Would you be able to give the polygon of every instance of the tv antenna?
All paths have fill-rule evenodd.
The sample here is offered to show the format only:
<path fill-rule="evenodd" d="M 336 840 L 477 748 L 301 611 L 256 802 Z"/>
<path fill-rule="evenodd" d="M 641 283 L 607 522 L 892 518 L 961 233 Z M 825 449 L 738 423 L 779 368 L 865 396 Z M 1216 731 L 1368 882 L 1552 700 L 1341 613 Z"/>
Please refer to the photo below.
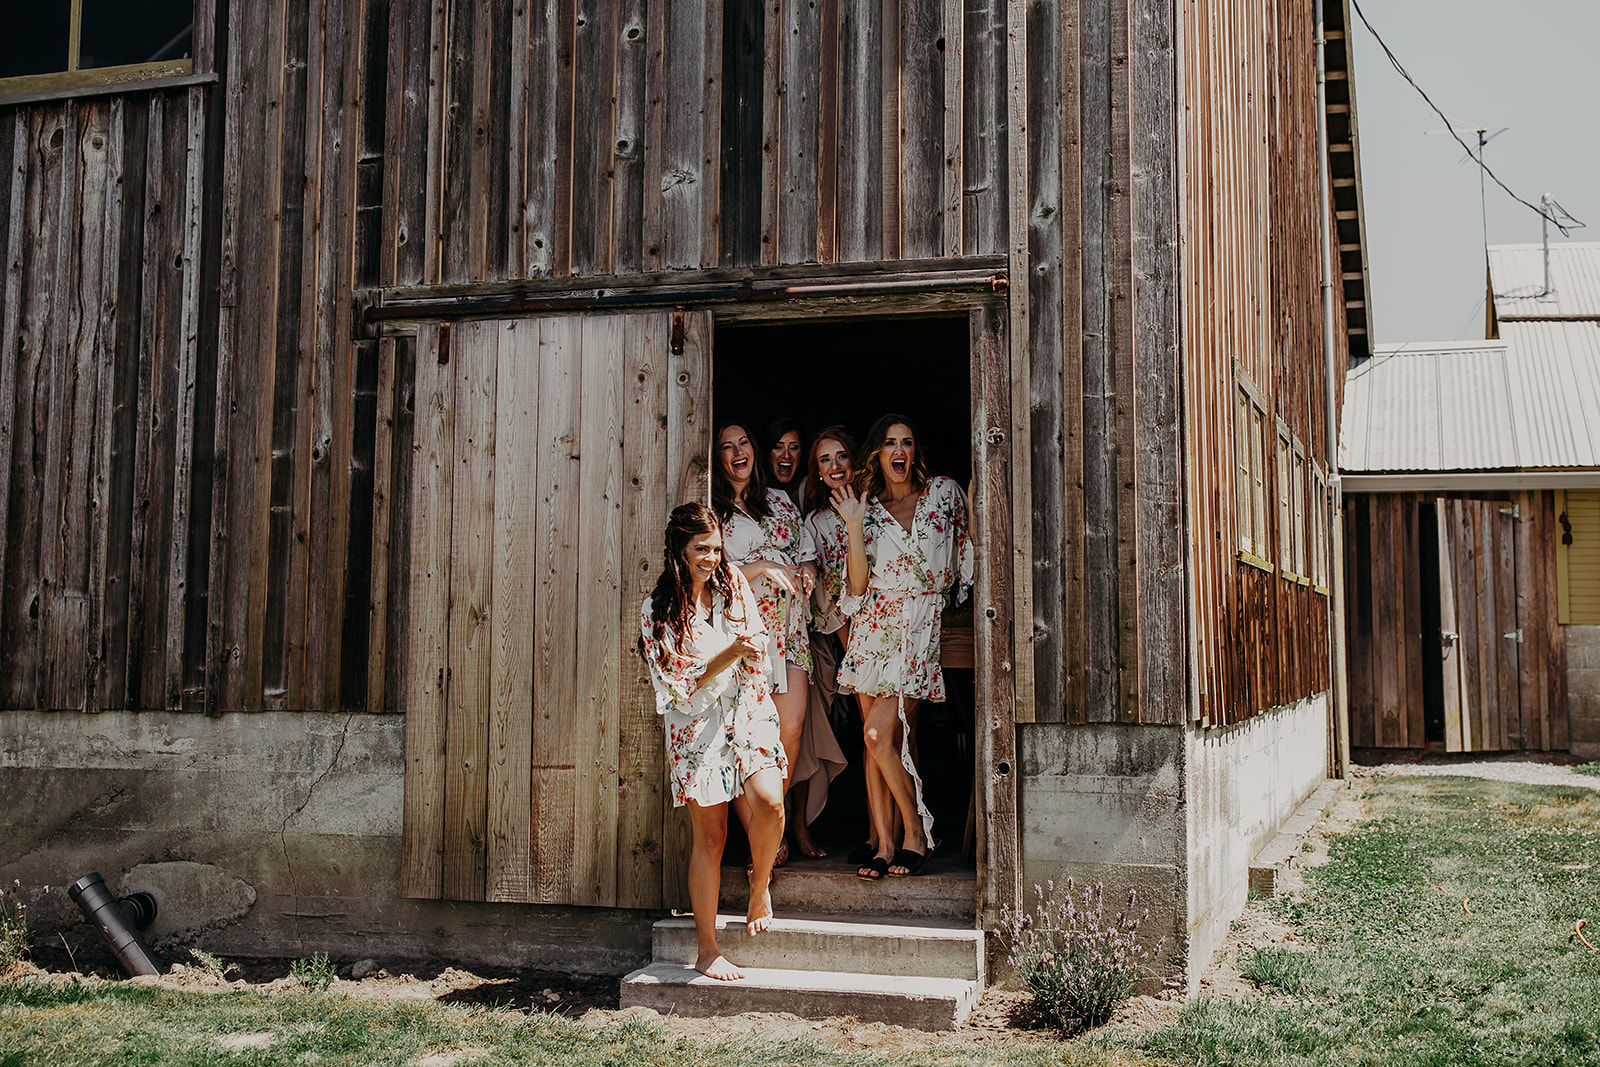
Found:
<path fill-rule="evenodd" d="M 1457 121 L 1446 116 L 1448 128 L 1425 131 L 1429 134 L 1448 134 L 1459 137 L 1459 133 L 1471 133 L 1476 135 L 1476 152 L 1470 151 L 1458 161 L 1458 165 L 1474 159 L 1477 163 L 1480 182 L 1480 215 L 1486 263 L 1488 246 L 1487 235 L 1485 169 L 1483 162 L 1483 151 L 1488 142 L 1508 131 L 1510 127 L 1503 127 L 1489 134 L 1487 127 Z"/>

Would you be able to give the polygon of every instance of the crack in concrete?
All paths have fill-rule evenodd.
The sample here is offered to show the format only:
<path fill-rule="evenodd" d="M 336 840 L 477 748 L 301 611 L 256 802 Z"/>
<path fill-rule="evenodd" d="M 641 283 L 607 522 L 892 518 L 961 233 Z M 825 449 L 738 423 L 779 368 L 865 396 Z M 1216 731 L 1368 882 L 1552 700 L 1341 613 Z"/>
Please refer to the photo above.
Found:
<path fill-rule="evenodd" d="M 350 712 L 343 723 L 340 738 L 332 757 L 324 769 L 308 786 L 304 799 L 295 810 L 286 815 L 277 832 L 281 850 L 289 877 L 293 912 L 288 913 L 295 919 L 296 940 L 304 950 L 304 939 L 300 932 L 298 882 L 287 845 L 286 830 L 291 821 L 308 807 L 317 788 L 336 766 L 348 739 L 349 729 L 356 713 Z"/>

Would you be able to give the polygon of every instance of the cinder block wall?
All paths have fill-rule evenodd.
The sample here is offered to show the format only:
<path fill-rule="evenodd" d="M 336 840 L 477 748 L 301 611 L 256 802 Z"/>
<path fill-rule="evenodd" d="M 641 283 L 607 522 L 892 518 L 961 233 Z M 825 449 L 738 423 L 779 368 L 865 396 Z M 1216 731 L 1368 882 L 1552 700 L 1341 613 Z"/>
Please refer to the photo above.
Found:
<path fill-rule="evenodd" d="M 1600 625 L 1569 625 L 1564 627 L 1566 640 L 1569 729 L 1569 751 L 1574 756 L 1589 760 L 1600 760 Z"/>
<path fill-rule="evenodd" d="M 1191 955 L 1201 971 L 1222 943 L 1232 920 L 1240 914 L 1247 900 L 1249 864 L 1257 852 L 1275 836 L 1285 821 L 1325 779 L 1328 762 L 1328 698 L 1325 692 L 1224 729 L 1185 729 L 1186 812 L 1190 873 L 1188 888 L 1187 929 Z"/>
<path fill-rule="evenodd" d="M 407 900 L 399 895 L 403 777 L 403 717 L 383 714 L 253 713 L 209 718 L 192 714 L 108 712 L 0 712 L 0 794 L 6 801 L 0 832 L 0 879 L 22 881 L 36 932 L 53 942 L 61 930 L 81 962 L 103 958 L 98 938 L 64 894 L 67 883 L 95 870 L 117 891 L 149 890 L 157 896 L 160 914 L 149 932 L 154 950 L 175 961 L 190 944 L 227 958 L 302 957 L 320 951 L 343 963 L 370 957 L 386 966 L 454 963 L 600 974 L 620 973 L 649 961 L 651 914 L 637 911 Z"/>

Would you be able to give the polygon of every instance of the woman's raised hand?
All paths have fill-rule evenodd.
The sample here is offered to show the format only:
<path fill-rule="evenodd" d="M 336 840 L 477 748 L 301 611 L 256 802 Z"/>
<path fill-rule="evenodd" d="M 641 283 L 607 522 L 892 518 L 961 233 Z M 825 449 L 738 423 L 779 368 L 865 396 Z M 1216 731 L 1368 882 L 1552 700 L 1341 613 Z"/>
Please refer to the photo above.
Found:
<path fill-rule="evenodd" d="M 735 638 L 734 646 L 737 650 L 738 658 L 745 659 L 756 659 L 764 650 L 765 646 L 756 635 L 740 634 Z"/>
<path fill-rule="evenodd" d="M 866 500 L 864 496 L 857 495 L 853 488 L 847 484 L 835 488 L 832 493 L 832 506 L 840 517 L 847 523 L 854 523 L 863 520 L 866 510 Z"/>

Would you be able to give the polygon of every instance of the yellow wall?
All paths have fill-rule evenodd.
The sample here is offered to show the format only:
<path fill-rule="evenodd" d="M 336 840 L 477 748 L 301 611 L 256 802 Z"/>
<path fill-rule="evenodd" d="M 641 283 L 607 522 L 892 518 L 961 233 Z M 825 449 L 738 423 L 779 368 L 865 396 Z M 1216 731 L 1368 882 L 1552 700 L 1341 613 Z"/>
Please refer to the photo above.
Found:
<path fill-rule="evenodd" d="M 1558 560 L 1561 622 L 1573 624 L 1600 624 L 1600 490 L 1567 490 L 1557 509 L 1567 517 L 1564 529 L 1570 528 L 1571 544 L 1566 544 L 1564 535 L 1558 546 Z"/>

